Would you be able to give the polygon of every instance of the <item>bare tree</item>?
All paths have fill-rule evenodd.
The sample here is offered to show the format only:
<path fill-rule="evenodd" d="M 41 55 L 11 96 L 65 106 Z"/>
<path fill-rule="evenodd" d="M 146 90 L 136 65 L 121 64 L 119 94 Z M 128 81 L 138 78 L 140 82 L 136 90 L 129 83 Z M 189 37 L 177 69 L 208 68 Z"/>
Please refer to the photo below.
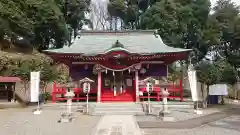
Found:
<path fill-rule="evenodd" d="M 109 15 L 107 9 L 107 2 L 109 1 L 105 0 L 92 0 L 92 2 L 90 6 L 91 10 L 91 19 L 93 23 L 93 29 L 98 30 L 105 30 L 109 29 L 110 24 L 109 23 Z"/>

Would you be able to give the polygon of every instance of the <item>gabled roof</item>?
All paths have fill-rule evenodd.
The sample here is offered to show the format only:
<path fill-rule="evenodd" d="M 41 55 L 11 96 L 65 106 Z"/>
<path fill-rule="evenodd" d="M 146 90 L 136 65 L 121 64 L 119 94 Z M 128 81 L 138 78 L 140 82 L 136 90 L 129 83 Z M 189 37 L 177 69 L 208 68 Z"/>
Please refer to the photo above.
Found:
<path fill-rule="evenodd" d="M 127 30 L 123 31 L 81 31 L 80 37 L 76 39 L 72 45 L 70 47 L 66 46 L 60 49 L 53 49 L 45 50 L 45 52 L 55 53 L 78 54 L 82 54 L 92 56 L 99 54 L 104 54 L 112 49 L 114 50 L 118 48 L 127 51 L 131 53 L 142 54 L 142 55 L 168 53 L 184 52 L 191 51 L 191 49 L 183 49 L 170 47 L 164 44 L 160 36 L 155 34 L 155 30 Z M 120 43 L 124 46 L 123 47 L 119 46 L 116 46 L 115 49 L 111 47 L 117 42 Z"/>
<path fill-rule="evenodd" d="M 6 83 L 15 82 L 19 82 L 22 80 L 18 77 L 6 77 L 0 76 L 0 82 L 3 83 L 3 82 Z"/>

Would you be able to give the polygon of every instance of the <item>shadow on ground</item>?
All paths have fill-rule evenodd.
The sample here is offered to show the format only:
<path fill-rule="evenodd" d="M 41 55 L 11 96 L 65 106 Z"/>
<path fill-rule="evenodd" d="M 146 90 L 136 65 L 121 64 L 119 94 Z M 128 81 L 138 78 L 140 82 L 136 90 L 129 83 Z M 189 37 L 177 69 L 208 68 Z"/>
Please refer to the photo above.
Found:
<path fill-rule="evenodd" d="M 138 121 L 138 124 L 140 128 L 161 128 L 178 129 L 189 129 L 193 128 L 216 121 L 233 115 L 239 115 L 240 108 L 231 108 L 233 109 L 228 109 L 224 111 L 220 112 L 218 112 L 214 113 L 199 117 L 186 120 L 182 121 L 172 122 L 154 121 Z M 239 125 L 238 127 L 240 127 Z"/>

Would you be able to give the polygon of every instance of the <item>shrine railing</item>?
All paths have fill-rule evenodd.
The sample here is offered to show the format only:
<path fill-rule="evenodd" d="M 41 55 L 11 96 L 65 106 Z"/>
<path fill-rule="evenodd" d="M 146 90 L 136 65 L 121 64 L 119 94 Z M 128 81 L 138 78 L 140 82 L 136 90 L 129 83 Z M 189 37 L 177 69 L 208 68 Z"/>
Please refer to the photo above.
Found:
<path fill-rule="evenodd" d="M 178 86 L 174 84 L 167 85 L 163 86 L 163 88 L 167 88 L 168 92 L 170 93 L 168 97 L 170 99 L 180 99 L 180 101 L 183 101 L 183 91 L 182 82 L 180 79 L 180 84 Z M 161 94 L 161 86 L 154 86 L 153 88 L 153 92 L 151 92 L 150 97 L 151 99 L 155 99 L 156 101 L 160 101 L 162 97 Z M 143 100 L 148 98 L 146 87 L 147 86 L 140 86 L 139 89 L 139 91 L 143 94 L 138 97 Z"/>
<path fill-rule="evenodd" d="M 51 94 L 52 98 L 52 102 L 55 103 L 57 101 L 67 100 L 66 96 L 65 98 L 64 95 L 67 91 L 67 90 L 68 89 L 63 86 L 56 85 L 58 84 L 55 82 L 54 81 L 52 93 Z M 85 95 L 82 88 L 78 88 L 77 87 L 73 88 L 73 90 L 75 95 L 76 96 L 72 99 L 76 101 L 77 100 L 86 100 L 87 97 Z M 97 92 L 97 90 L 93 88 L 93 90 L 92 88 L 89 92 L 89 94 L 96 94 Z M 93 99 L 96 100 L 97 98 L 97 96 L 89 96 L 89 99 Z"/>

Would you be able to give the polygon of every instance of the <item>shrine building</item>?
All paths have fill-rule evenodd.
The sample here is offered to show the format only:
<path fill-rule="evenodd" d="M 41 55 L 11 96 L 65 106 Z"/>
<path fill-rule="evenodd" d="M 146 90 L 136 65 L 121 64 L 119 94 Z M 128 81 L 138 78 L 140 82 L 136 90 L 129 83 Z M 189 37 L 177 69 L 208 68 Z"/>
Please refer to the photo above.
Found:
<path fill-rule="evenodd" d="M 69 73 L 71 78 L 77 84 L 74 88 L 75 96 L 72 100 L 85 100 L 86 97 L 82 89 L 82 84 L 77 83 L 82 79 L 86 77 L 91 79 L 94 81 L 91 85 L 89 98 L 97 102 L 137 102 L 146 98 L 146 86 L 141 83 L 144 78 L 151 77 L 157 80 L 161 77 L 166 77 L 168 74 L 168 65 L 178 60 L 187 60 L 190 49 L 173 48 L 164 44 L 160 36 L 154 32 L 156 30 L 127 30 L 123 31 L 81 31 L 80 35 L 71 46 L 65 46 L 60 49 L 51 49 L 43 51 L 54 60 L 63 63 L 69 67 Z M 151 94 L 151 98 L 155 98 L 155 100 L 160 101 L 161 99 L 160 89 L 163 87 L 168 87 L 170 94 L 169 98 L 183 100 L 183 93 L 182 82 L 180 81 L 179 85 L 169 85 L 167 86 L 158 82 L 155 83 Z M 66 92 L 66 88 L 55 83 L 54 84 L 52 95 L 53 102 L 61 100 L 67 100 L 63 97 L 59 97 L 58 95 L 62 95 Z"/>

